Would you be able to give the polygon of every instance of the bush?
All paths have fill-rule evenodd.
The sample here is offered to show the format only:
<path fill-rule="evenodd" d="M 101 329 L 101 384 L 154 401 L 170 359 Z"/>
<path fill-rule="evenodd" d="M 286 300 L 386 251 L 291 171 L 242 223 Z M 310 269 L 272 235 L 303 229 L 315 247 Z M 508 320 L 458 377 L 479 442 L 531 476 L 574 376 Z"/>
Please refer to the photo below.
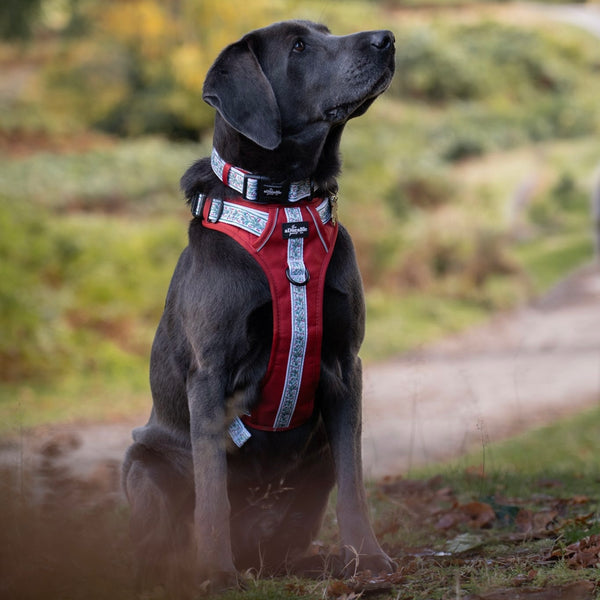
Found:
<path fill-rule="evenodd" d="M 480 296 L 480 292 L 489 280 L 498 277 L 517 275 L 520 270 L 517 264 L 510 255 L 508 241 L 503 234 L 483 226 L 459 227 L 449 227 L 446 222 L 452 220 L 443 218 L 440 223 L 429 226 L 429 230 L 411 245 L 404 254 L 397 269 L 397 280 L 401 288 L 417 290 L 432 290 L 443 288 L 464 299 Z"/>
<path fill-rule="evenodd" d="M 430 29 L 421 29 L 407 33 L 399 42 L 397 49 L 397 68 L 392 90 L 404 97 L 432 102 L 444 102 L 458 99 L 462 100 L 475 98 L 483 94 L 487 83 L 485 77 L 473 66 L 473 62 L 460 45 L 448 43 L 447 39 Z"/>
<path fill-rule="evenodd" d="M 212 126 L 214 111 L 202 102 L 202 86 L 205 74 L 220 50 L 254 26 L 259 26 L 265 19 L 266 13 L 275 18 L 280 10 L 265 0 L 242 4 L 238 2 L 201 2 L 185 0 L 167 5 L 156 0 L 134 0 L 127 2 L 111 0 L 106 2 L 89 1 L 83 5 L 89 29 L 86 36 L 70 38 L 54 59 L 47 62 L 44 96 L 47 110 L 62 120 L 67 115 L 76 115 L 78 122 L 72 126 L 94 127 L 123 136 L 135 136 L 160 133 L 172 139 L 198 139 L 199 135 Z"/>
<path fill-rule="evenodd" d="M 38 212 L 29 211 L 23 206 L 12 208 L 4 198 L 0 203 L 0 312 L 2 335 L 0 339 L 0 362 L 3 366 L 0 379 L 4 381 L 47 376 L 55 370 L 60 370 L 64 365 L 67 343 L 65 332 L 58 320 L 61 310 L 61 296 L 54 291 L 59 270 L 72 259 L 74 248 L 69 240 L 51 227 Z"/>
<path fill-rule="evenodd" d="M 563 172 L 546 195 L 540 198 L 530 206 L 528 213 L 531 222 L 540 227 L 553 230 L 559 229 L 570 220 L 580 220 L 587 223 L 589 216 L 589 192 L 578 185 L 574 177 L 569 172 Z"/>
<path fill-rule="evenodd" d="M 386 200 L 397 216 L 401 218 L 406 216 L 413 209 L 432 210 L 440 207 L 452 201 L 457 193 L 457 185 L 443 166 L 438 164 L 429 165 L 423 164 L 408 168 L 402 168 L 396 184 L 387 195 Z"/>
<path fill-rule="evenodd" d="M 185 244 L 185 233 L 179 220 L 162 218 L 160 222 L 137 223 L 96 216 L 92 219 L 78 216 L 56 216 L 38 207 L 34 211 L 24 205 L 1 201 L 0 206 L 0 321 L 3 335 L 0 339 L 0 362 L 3 366 L 0 381 L 10 381 L 26 379 L 37 380 L 59 377 L 70 371 L 90 372 L 100 370 L 107 372 L 121 369 L 137 356 L 147 356 L 153 333 L 162 312 L 168 282 L 179 253 Z"/>

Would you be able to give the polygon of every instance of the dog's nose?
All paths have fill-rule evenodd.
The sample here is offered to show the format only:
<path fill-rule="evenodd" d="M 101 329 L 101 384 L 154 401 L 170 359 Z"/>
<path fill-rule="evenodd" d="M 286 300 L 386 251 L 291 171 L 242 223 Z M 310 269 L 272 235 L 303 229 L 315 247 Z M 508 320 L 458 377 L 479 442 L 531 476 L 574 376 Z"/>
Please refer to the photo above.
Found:
<path fill-rule="evenodd" d="M 388 50 L 394 46 L 395 40 L 394 34 L 390 31 L 377 31 L 373 33 L 371 39 L 371 45 L 380 50 Z"/>

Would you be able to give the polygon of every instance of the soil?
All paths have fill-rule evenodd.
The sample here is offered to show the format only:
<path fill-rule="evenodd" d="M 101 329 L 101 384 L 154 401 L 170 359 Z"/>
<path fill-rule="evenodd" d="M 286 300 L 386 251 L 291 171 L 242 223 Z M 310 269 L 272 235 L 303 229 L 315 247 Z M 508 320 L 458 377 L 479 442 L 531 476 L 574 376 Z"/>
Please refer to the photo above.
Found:
<path fill-rule="evenodd" d="M 600 263 L 578 270 L 535 304 L 496 317 L 489 323 L 413 353 L 365 368 L 363 412 L 363 461 L 367 478 L 404 474 L 415 466 L 456 456 L 483 443 L 502 439 L 596 405 L 600 402 Z M 146 414 L 127 421 L 68 424 L 35 429 L 17 438 L 0 443 L 0 468 L 18 472 L 32 479 L 39 495 L 49 492 L 58 479 L 82 489 L 112 495 L 119 493 L 120 462 L 131 439 L 131 429 L 145 422 Z"/>

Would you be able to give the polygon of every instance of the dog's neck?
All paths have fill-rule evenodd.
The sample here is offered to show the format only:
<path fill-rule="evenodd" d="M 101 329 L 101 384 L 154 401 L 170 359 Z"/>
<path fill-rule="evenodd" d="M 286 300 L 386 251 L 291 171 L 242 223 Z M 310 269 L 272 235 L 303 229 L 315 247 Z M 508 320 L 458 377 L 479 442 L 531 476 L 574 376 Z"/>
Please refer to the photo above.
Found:
<path fill-rule="evenodd" d="M 311 180 L 317 190 L 336 192 L 337 188 L 336 176 L 340 173 L 341 163 L 339 148 L 343 125 L 332 127 L 328 124 L 320 123 L 310 128 L 310 134 L 284 135 L 281 144 L 272 151 L 261 147 L 235 130 L 224 121 L 217 112 L 215 123 L 213 146 L 224 160 L 240 169 L 278 183 Z"/>

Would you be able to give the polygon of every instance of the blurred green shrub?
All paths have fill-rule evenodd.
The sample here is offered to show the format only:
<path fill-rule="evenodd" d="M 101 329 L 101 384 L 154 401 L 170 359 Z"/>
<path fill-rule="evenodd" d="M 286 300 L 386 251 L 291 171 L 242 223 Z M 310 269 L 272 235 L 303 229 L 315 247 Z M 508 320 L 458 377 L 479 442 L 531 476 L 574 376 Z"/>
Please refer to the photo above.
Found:
<path fill-rule="evenodd" d="M 405 251 L 397 266 L 395 278 L 401 289 L 427 291 L 467 301 L 483 303 L 488 309 L 501 307 L 502 298 L 492 290 L 488 289 L 498 277 L 521 277 L 522 271 L 515 259 L 511 256 L 509 242 L 502 232 L 483 225 L 473 225 L 469 231 L 461 227 L 447 226 L 443 218 L 438 224 L 429 227 L 428 232 L 416 239 Z"/>
<path fill-rule="evenodd" d="M 57 321 L 61 310 L 61 297 L 55 291 L 60 273 L 73 257 L 74 248 L 71 241 L 44 221 L 37 218 L 36 213 L 23 205 L 10 205 L 6 199 L 0 199 L 0 314 L 2 335 L 0 339 L 0 363 L 2 367 L 0 377 L 3 381 L 47 376 L 54 370 L 63 368 L 68 340 L 64 330 Z"/>
<path fill-rule="evenodd" d="M 0 4 L 0 37 L 11 40 L 28 38 L 31 34 L 35 22 L 38 18 L 43 0 L 3 0 Z"/>
<path fill-rule="evenodd" d="M 440 164 L 417 163 L 417 164 L 401 168 L 397 178 L 397 183 L 390 190 L 386 196 L 387 202 L 399 218 L 406 217 L 413 209 L 430 210 L 436 209 L 449 203 L 454 199 L 458 190 L 458 186 L 444 166 Z"/>
<path fill-rule="evenodd" d="M 528 216 L 532 223 L 544 230 L 553 230 L 563 227 L 573 221 L 580 222 L 583 227 L 588 227 L 590 206 L 589 191 L 583 188 L 569 172 L 562 172 L 547 194 L 529 207 Z"/>
<path fill-rule="evenodd" d="M 131 140 L 99 147 L 88 152 L 55 154 L 42 152 L 17 160 L 4 160 L 0 180 L 0 196 L 12 200 L 65 212 L 72 210 L 93 212 L 98 211 L 117 213 L 142 213 L 146 215 L 180 209 L 185 211 L 183 200 L 178 188 L 179 180 L 184 171 L 193 161 L 209 152 L 210 144 L 171 143 L 159 138 L 146 138 L 139 140 Z"/>
<path fill-rule="evenodd" d="M 1 199 L 0 209 L 0 327 L 3 332 L 0 342 L 0 380 L 41 379 L 58 376 L 69 370 L 90 371 L 115 368 L 127 363 L 127 356 L 147 356 L 153 333 L 162 312 L 167 285 L 179 253 L 185 244 L 185 230 L 177 219 L 165 218 L 155 222 L 135 222 L 96 215 L 92 218 L 81 215 L 55 215 L 44 209 Z"/>
<path fill-rule="evenodd" d="M 598 130 L 600 126 L 600 106 L 597 101 L 599 90 L 596 73 L 600 67 L 594 40 L 566 28 L 556 32 L 484 21 L 473 25 L 444 25 L 437 23 L 416 29 L 408 28 L 397 35 L 397 71 L 391 93 L 409 102 L 429 103 L 435 110 L 444 109 L 443 118 L 432 119 L 430 114 L 423 121 L 432 152 L 444 161 L 454 161 L 535 141 L 582 136 Z"/>
<path fill-rule="evenodd" d="M 48 109 L 62 116 L 66 113 L 78 117 L 81 127 L 92 126 L 118 135 L 135 136 L 160 133 L 175 139 L 198 139 L 199 133 L 212 125 L 214 111 L 204 104 L 201 98 L 204 76 L 220 50 L 248 30 L 276 17 L 283 8 L 263 0 L 257 0 L 250 4 L 239 1 L 221 2 L 200 2 L 189 0 L 173 3 L 164 3 L 156 0 L 85 2 L 88 29 L 82 37 L 71 37 L 46 68 L 46 100 Z"/>
<path fill-rule="evenodd" d="M 393 89 L 402 96 L 414 99 L 435 102 L 470 99 L 482 95 L 487 85 L 486 78 L 477 70 L 477 66 L 461 45 L 449 42 L 448 38 L 431 28 L 409 31 L 400 37 L 397 53 L 397 69 Z"/>

